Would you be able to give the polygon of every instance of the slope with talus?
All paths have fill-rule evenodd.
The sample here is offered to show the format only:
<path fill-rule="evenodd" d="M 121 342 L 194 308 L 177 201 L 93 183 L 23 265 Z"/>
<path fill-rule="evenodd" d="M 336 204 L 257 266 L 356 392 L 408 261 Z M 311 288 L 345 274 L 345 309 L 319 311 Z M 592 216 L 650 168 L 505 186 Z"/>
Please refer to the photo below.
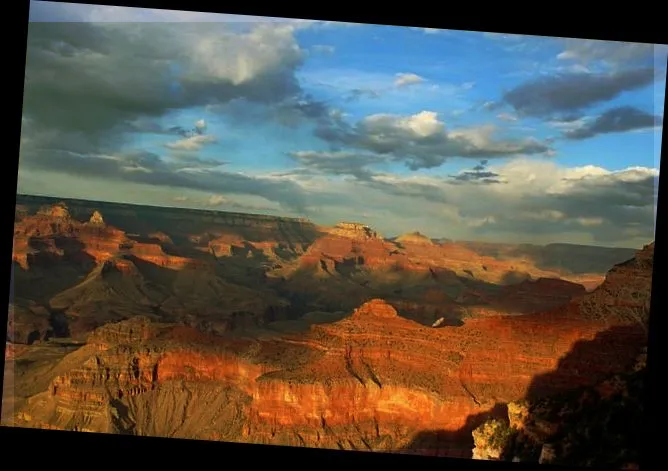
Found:
<path fill-rule="evenodd" d="M 52 311 L 64 313 L 69 320 L 69 327 L 70 333 L 75 339 L 86 335 L 91 329 L 110 321 L 118 320 L 137 315 L 151 315 L 159 305 L 166 297 L 165 291 L 146 282 L 135 266 L 130 260 L 122 258 L 104 261 L 93 269 L 86 278 L 76 285 L 54 296 L 49 302 L 49 306 Z"/>

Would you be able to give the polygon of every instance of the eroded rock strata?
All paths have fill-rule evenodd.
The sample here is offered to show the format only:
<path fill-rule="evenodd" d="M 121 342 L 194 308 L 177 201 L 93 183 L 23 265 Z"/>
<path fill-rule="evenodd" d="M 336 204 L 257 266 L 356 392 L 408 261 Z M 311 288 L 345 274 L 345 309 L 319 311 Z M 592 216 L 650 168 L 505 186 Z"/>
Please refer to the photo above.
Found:
<path fill-rule="evenodd" d="M 38 207 L 32 202 L 16 209 L 14 298 L 10 313 L 10 340 L 19 343 L 9 357 L 20 372 L 12 400 L 16 413 L 2 419 L 23 426 L 365 450 L 385 450 L 471 457 L 472 431 L 490 417 L 507 421 L 505 405 L 526 398 L 542 398 L 598 384 L 611 374 L 621 374 L 645 343 L 644 323 L 649 302 L 653 244 L 632 259 L 613 268 L 602 285 L 591 292 L 574 280 L 601 275 L 544 267 L 526 257 L 493 257 L 464 244 L 432 241 L 417 233 L 392 241 L 363 225 L 351 223 L 320 229 L 305 221 L 231 214 L 168 212 L 131 206 L 69 203 Z M 62 348 L 51 344 L 57 338 L 74 340 Z"/>
<path fill-rule="evenodd" d="M 590 341 L 579 341 L 562 360 L 554 371 L 535 377 L 524 399 L 508 404 L 507 416 L 487 421 L 473 431 L 475 445 L 472 456 L 482 459 L 522 461 L 577 466 L 592 466 L 622 469 L 638 469 L 641 458 L 641 438 L 645 430 L 643 421 L 644 379 L 646 364 L 646 331 L 648 323 L 654 246 L 653 242 L 637 253 L 636 257 L 613 268 L 600 288 L 593 293 L 572 303 L 564 309 L 571 316 L 604 321 L 609 327 Z M 574 370 L 598 361 L 618 365 L 614 372 L 576 387 L 569 380 Z M 636 345 L 636 357 L 617 356 L 612 349 L 607 355 L 600 355 L 601 345 L 621 344 Z M 548 390 L 546 386 L 559 383 L 569 384 L 557 393 Z"/>
<path fill-rule="evenodd" d="M 530 316 L 472 320 L 461 327 L 432 329 L 400 317 L 388 303 L 373 299 L 339 322 L 312 326 L 307 335 L 259 339 L 226 339 L 204 335 L 193 328 L 154 324 L 143 317 L 101 327 L 90 336 L 88 344 L 63 359 L 70 367 L 54 378 L 47 390 L 30 398 L 16 416 L 16 425 L 68 429 L 231 440 L 334 448 L 405 451 L 465 456 L 471 453 L 466 447 L 470 416 L 479 415 L 481 421 L 498 404 L 524 398 L 535 376 L 556 369 L 559 359 L 583 338 L 594 338 L 602 326 L 566 318 Z M 555 391 L 587 384 L 609 373 L 636 353 L 636 345 L 621 338 L 596 350 L 602 360 L 580 365 L 552 384 Z M 444 430 L 457 433 L 451 441 L 430 443 L 417 451 L 409 446 L 413 438 L 423 430 Z M 604 361 L 615 354 L 621 363 Z M 499 348 L 487 348 L 491 341 Z"/>

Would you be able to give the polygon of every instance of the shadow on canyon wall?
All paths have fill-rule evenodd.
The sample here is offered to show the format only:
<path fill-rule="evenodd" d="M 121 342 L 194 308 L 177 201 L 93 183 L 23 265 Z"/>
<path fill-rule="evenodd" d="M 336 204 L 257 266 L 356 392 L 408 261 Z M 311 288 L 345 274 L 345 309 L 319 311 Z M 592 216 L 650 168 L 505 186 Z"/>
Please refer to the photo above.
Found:
<path fill-rule="evenodd" d="M 462 458 L 472 458 L 472 452 L 474 445 L 472 431 L 487 420 L 493 418 L 501 419 L 507 416 L 507 408 L 505 404 L 497 403 L 494 407 L 484 412 L 472 415 L 468 417 L 464 426 L 454 431 L 448 430 L 427 430 L 417 433 L 408 445 L 403 448 L 402 452 L 410 454 L 417 454 L 431 456 Z"/>
<path fill-rule="evenodd" d="M 553 398 L 558 402 L 561 398 L 560 394 L 574 392 L 593 386 L 613 374 L 628 372 L 632 367 L 637 356 L 647 344 L 646 334 L 641 325 L 612 326 L 598 333 L 593 340 L 581 340 L 576 342 L 568 353 L 562 357 L 555 370 L 534 377 L 528 387 L 524 398 L 517 398 L 532 401 L 547 398 Z M 492 409 L 468 417 L 465 426 L 457 430 L 427 430 L 419 432 L 410 443 L 403 449 L 401 453 L 421 454 L 459 458 L 472 458 L 472 451 L 474 446 L 472 434 L 473 430 L 489 419 L 495 418 L 508 422 L 507 405 L 503 403 L 497 403 Z M 639 433 L 639 430 L 627 430 L 627 434 Z M 558 412 L 561 404 L 553 409 Z"/>
<path fill-rule="evenodd" d="M 626 372 L 633 364 L 637 356 L 647 345 L 647 335 L 645 330 L 640 324 L 613 326 L 597 334 L 593 340 L 580 340 L 575 343 L 569 352 L 560 359 L 557 368 L 550 372 L 534 377 L 527 391 L 525 398 L 532 401 L 566 391 L 594 385 L 612 374 Z"/>
<path fill-rule="evenodd" d="M 80 241 L 74 238 L 56 237 L 51 245 L 37 237 L 30 237 L 28 244 L 36 252 L 28 254 L 27 261 L 30 269 L 23 268 L 17 262 L 12 262 L 12 268 L 13 290 L 11 294 L 12 298 L 23 298 L 30 299 L 40 302 L 46 302 L 58 293 L 75 285 L 82 280 L 82 276 L 92 270 L 96 264 L 94 257 L 85 252 L 85 245 Z"/>

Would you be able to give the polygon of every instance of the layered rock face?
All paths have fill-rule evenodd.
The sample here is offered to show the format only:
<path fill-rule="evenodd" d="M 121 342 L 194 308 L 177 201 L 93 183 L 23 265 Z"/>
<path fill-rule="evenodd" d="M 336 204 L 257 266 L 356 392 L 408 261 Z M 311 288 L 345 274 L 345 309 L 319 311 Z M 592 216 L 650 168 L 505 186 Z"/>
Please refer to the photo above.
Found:
<path fill-rule="evenodd" d="M 20 197 L 24 200 L 17 206 L 14 247 L 16 300 L 20 340 L 37 330 L 44 339 L 49 328 L 22 307 L 32 303 L 51 311 L 50 316 L 82 319 L 97 315 L 99 319 L 79 322 L 70 330 L 80 336 L 109 320 L 118 320 L 132 314 L 132 300 L 138 304 L 135 313 L 173 319 L 193 318 L 187 322 L 212 332 L 223 332 L 240 325 L 254 326 L 283 319 L 294 320 L 307 312 L 351 310 L 372 296 L 386 299 L 403 314 L 428 326 L 443 318 L 445 324 L 458 323 L 465 317 L 525 314 L 567 302 L 578 290 L 569 286 L 542 288 L 543 281 L 525 284 L 513 295 L 497 296 L 496 283 L 510 285 L 527 277 L 548 276 L 554 279 L 568 276 L 539 270 L 527 260 L 496 261 L 453 243 L 437 244 L 420 234 L 409 234 L 397 242 L 386 240 L 370 227 L 355 223 L 342 223 L 332 228 L 317 228 L 307 221 L 264 216 L 153 208 L 75 201 L 45 205 L 42 198 Z M 108 261 L 129 278 L 122 281 L 99 280 L 96 269 Z M 97 279 L 98 295 L 85 288 L 86 297 L 66 305 L 62 299 L 74 300 L 72 293 L 81 293 L 78 284 Z M 106 315 L 120 301 L 111 299 L 112 293 L 123 295 L 121 314 Z M 234 314 L 236 320 L 221 319 Z"/>
<path fill-rule="evenodd" d="M 573 301 L 572 308 L 576 311 L 578 316 L 584 316 L 591 319 L 602 319 L 606 322 L 613 324 L 637 324 L 646 326 L 650 309 L 654 251 L 654 243 L 652 242 L 639 251 L 634 258 L 615 266 L 608 274 L 604 283 L 589 296 L 583 297 Z"/>
<path fill-rule="evenodd" d="M 36 210 L 30 206 L 17 212 L 15 248 L 15 296 L 10 340 L 31 344 L 12 353 L 21 368 L 14 423 L 24 426 L 321 447 L 471 456 L 473 429 L 490 417 L 506 421 L 498 406 L 527 398 L 534 400 L 598 384 L 609 375 L 622 372 L 646 341 L 644 328 L 651 276 L 653 244 L 639 253 L 637 258 L 614 267 L 605 283 L 590 294 L 562 273 L 541 270 L 529 259 L 498 260 L 456 243 L 427 243 L 418 237 L 398 243 L 384 239 L 367 226 L 344 224 L 331 230 L 313 229 L 309 222 L 243 215 L 149 210 L 139 216 L 131 206 L 90 207 L 67 204 Z M 87 342 L 57 362 L 31 369 L 33 348 L 59 348 L 33 344 L 34 337 L 42 341 L 57 336 Z M 478 456 L 497 457 L 483 446 L 485 437 L 501 427 L 481 434 L 476 445 Z M 300 329 L 274 329 L 281 322 L 302 322 Z M 446 321 L 449 315 L 463 317 L 457 327 Z"/>
<path fill-rule="evenodd" d="M 67 206 L 63 203 L 40 208 L 35 215 L 25 214 L 15 222 L 14 243 L 14 251 L 13 258 L 22 268 L 27 269 L 32 265 L 49 267 L 49 258 L 52 264 L 62 257 L 72 262 L 84 264 L 103 260 L 112 256 L 119 251 L 119 246 L 127 240 L 123 232 L 115 228 L 104 225 L 100 214 L 93 214 L 91 218 L 94 222 L 84 223 L 72 218 Z"/>
<path fill-rule="evenodd" d="M 24 208 L 17 212 L 14 243 L 14 300 L 10 310 L 10 337 L 11 341 L 28 343 L 57 336 L 70 336 L 80 338 L 102 324 L 136 315 L 144 315 L 184 319 L 195 316 L 193 323 L 212 331 L 224 331 L 244 325 L 263 324 L 265 315 L 270 322 L 285 311 L 286 305 L 276 294 L 236 285 L 219 278 L 220 264 L 216 256 L 208 251 L 190 251 L 186 257 L 168 235 L 158 231 L 147 235 L 129 234 L 106 223 L 101 211 L 93 210 L 86 221 L 81 213 L 76 220 L 65 203 L 40 207 L 32 212 Z M 273 251 L 274 245 L 253 250 Z M 260 230 L 269 223 L 260 218 Z M 245 231 L 248 226 L 237 221 Z"/>
<path fill-rule="evenodd" d="M 574 301 L 564 308 L 559 309 L 558 314 L 573 319 L 594 319 L 607 326 L 592 339 L 579 341 L 559 363 L 554 371 L 534 378 L 524 400 L 508 403 L 508 418 L 484 423 L 474 431 L 475 447 L 473 456 L 484 459 L 499 459 L 568 465 L 614 467 L 618 469 L 637 469 L 642 448 L 640 441 L 645 427 L 643 423 L 644 379 L 646 364 L 646 330 L 649 316 L 652 279 L 654 243 L 643 248 L 634 258 L 613 268 L 602 285 L 594 292 Z M 593 368 L 600 370 L 603 364 L 614 365 L 608 375 L 595 375 L 587 381 L 579 383 L 572 382 L 573 372 Z M 608 353 L 600 352 L 603 345 L 608 346 Z"/>
<path fill-rule="evenodd" d="M 391 305 L 374 298 L 339 322 L 311 326 L 309 333 L 262 339 L 238 339 L 209 336 L 190 328 L 151 323 L 143 317 L 101 327 L 89 339 L 88 344 L 63 360 L 73 366 L 53 380 L 48 390 L 29 399 L 15 417 L 16 425 L 226 440 L 334 448 L 415 452 L 470 457 L 470 430 L 487 416 L 495 404 L 524 398 L 535 376 L 552 370 L 578 339 L 593 338 L 602 326 L 566 318 L 533 316 L 472 320 L 461 327 L 429 328 L 400 317 Z M 580 372 L 572 372 L 571 384 L 586 384 L 616 368 L 609 361 L 583 365 Z M 415 446 L 412 439 L 424 430 L 452 431 L 450 439 Z M 620 343 L 597 349 L 599 355 L 623 354 L 625 346 Z"/>
<path fill-rule="evenodd" d="M 333 235 L 349 238 L 363 240 L 377 239 L 381 238 L 377 232 L 368 226 L 360 223 L 344 222 L 340 222 L 327 232 Z"/>

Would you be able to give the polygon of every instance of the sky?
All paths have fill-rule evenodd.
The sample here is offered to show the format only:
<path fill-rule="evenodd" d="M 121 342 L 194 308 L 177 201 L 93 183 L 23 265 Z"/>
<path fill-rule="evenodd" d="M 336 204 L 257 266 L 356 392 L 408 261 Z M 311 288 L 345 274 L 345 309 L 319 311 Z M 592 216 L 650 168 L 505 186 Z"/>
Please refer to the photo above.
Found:
<path fill-rule="evenodd" d="M 19 193 L 143 204 L 305 217 L 325 226 L 341 221 L 365 222 L 388 238 L 417 230 L 434 238 L 541 244 L 558 242 L 637 248 L 653 240 L 668 50 L 661 45 L 259 17 L 31 1 L 18 183 Z"/>

